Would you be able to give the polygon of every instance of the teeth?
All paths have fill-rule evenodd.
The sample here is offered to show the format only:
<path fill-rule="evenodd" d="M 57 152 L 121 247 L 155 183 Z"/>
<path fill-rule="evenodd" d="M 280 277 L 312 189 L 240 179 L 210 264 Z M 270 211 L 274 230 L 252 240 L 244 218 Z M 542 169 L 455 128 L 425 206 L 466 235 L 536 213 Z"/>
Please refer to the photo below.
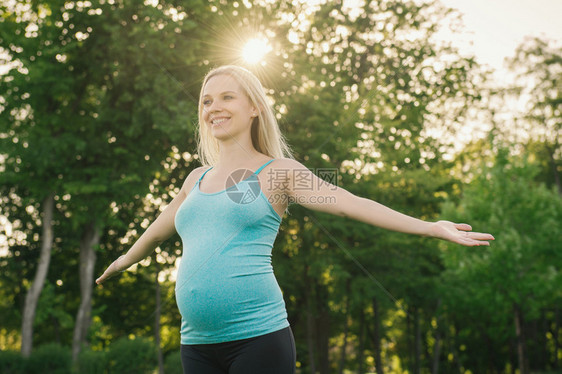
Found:
<path fill-rule="evenodd" d="M 210 122 L 214 125 L 222 124 L 221 123 L 227 120 L 227 118 L 218 118 L 220 119 L 215 119 Z"/>

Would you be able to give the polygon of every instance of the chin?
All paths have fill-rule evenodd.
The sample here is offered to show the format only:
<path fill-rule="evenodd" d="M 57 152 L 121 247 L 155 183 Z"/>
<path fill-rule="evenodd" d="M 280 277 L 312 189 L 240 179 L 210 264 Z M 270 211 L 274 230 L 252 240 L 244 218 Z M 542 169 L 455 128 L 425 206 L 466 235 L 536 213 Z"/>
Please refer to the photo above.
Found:
<path fill-rule="evenodd" d="M 234 138 L 238 138 L 243 135 L 244 130 L 237 126 L 235 127 L 231 126 L 227 126 L 226 128 L 219 127 L 215 128 L 211 128 L 211 135 L 218 140 L 228 140 Z"/>
<path fill-rule="evenodd" d="M 220 140 L 226 140 L 230 139 L 235 136 L 229 132 L 228 132 L 223 129 L 212 129 L 211 134 L 215 139 Z"/>

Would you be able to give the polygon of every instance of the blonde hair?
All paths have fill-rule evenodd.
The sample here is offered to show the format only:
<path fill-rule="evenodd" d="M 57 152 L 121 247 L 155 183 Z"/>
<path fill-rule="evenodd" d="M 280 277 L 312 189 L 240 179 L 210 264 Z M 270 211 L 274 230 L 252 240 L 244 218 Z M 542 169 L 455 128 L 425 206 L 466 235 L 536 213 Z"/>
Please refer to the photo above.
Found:
<path fill-rule="evenodd" d="M 197 148 L 200 161 L 203 166 L 214 166 L 218 162 L 219 152 L 219 141 L 212 135 L 209 126 L 204 126 L 202 97 L 205 86 L 210 78 L 219 75 L 227 75 L 233 78 L 239 85 L 249 99 L 253 106 L 259 109 L 259 115 L 252 121 L 251 130 L 252 143 L 257 151 L 273 158 L 283 158 L 281 157 L 293 158 L 292 153 L 281 132 L 273 111 L 268 102 L 263 86 L 255 75 L 249 71 L 241 67 L 233 65 L 225 65 L 212 70 L 206 75 L 201 88 L 198 107 L 198 141 Z"/>

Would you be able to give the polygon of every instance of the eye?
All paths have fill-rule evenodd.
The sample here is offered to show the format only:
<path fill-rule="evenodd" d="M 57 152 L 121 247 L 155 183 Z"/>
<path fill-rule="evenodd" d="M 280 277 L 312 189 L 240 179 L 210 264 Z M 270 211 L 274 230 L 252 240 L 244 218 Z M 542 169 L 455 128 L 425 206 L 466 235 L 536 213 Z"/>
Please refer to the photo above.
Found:
<path fill-rule="evenodd" d="M 202 102 L 204 106 L 210 105 L 211 104 L 211 100 L 209 99 L 204 99 L 206 100 L 202 100 L 204 101 Z"/>
<path fill-rule="evenodd" d="M 231 95 L 226 95 L 225 94 L 224 99 L 227 100 L 233 99 L 233 96 Z"/>

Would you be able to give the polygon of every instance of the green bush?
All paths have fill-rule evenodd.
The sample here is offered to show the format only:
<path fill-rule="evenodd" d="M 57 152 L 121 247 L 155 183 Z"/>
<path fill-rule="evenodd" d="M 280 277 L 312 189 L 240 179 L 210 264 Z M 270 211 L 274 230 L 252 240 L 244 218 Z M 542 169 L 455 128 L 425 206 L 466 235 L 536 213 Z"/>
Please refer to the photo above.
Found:
<path fill-rule="evenodd" d="M 110 345 L 107 353 L 108 371 L 109 374 L 150 374 L 155 370 L 157 363 L 157 359 L 156 348 L 153 342 L 145 338 L 139 338 L 131 340 L 122 337 Z"/>
<path fill-rule="evenodd" d="M 167 374 L 183 374 L 183 371 L 181 361 L 181 354 L 179 350 L 168 354 L 165 359 L 164 362 L 164 372 Z"/>
<path fill-rule="evenodd" d="M 0 373 L 5 374 L 24 374 L 24 359 L 19 352 L 11 351 L 0 351 Z"/>
<path fill-rule="evenodd" d="M 39 347 L 31 353 L 30 357 L 26 360 L 25 369 L 26 374 L 72 374 L 72 360 L 70 348 L 64 347 L 54 343 L 49 343 Z"/>
<path fill-rule="evenodd" d="M 106 353 L 102 351 L 98 351 L 84 350 L 79 354 L 77 365 L 78 369 L 78 373 L 83 374 L 105 374 L 105 371 L 107 363 L 107 357 Z"/>

